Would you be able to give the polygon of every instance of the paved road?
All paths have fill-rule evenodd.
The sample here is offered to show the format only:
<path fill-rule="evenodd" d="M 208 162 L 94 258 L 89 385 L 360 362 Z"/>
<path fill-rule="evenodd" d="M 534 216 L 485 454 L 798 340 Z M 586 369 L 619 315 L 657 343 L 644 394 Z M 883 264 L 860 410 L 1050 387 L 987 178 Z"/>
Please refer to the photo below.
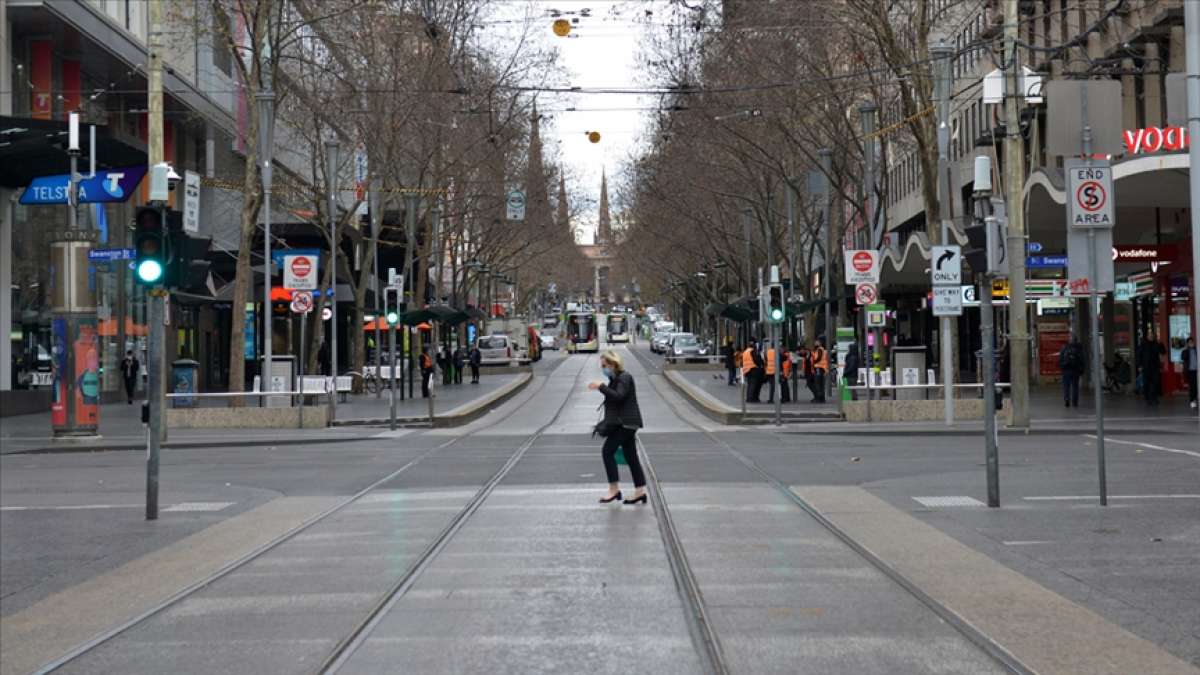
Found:
<path fill-rule="evenodd" d="M 968 438 L 829 437 L 715 426 L 701 417 L 635 358 L 628 358 L 648 427 L 640 434 L 662 502 L 648 506 L 597 506 L 604 482 L 597 440 L 588 436 L 600 397 L 583 386 L 600 376 L 596 357 L 569 356 L 507 403 L 465 428 L 386 434 L 362 442 L 266 449 L 182 450 L 167 455 L 164 504 L 208 504 L 211 511 L 173 511 L 147 525 L 137 509 L 141 465 L 133 453 L 0 457 L 1 614 L 6 638 L 28 635 L 28 649 L 4 651 L 5 672 L 35 668 L 108 627 L 139 614 L 246 553 L 247 562 L 66 664 L 66 672 L 312 672 L 328 662 L 344 672 L 668 672 L 1003 673 L 1001 664 L 889 574 L 885 563 L 907 564 L 902 549 L 890 560 L 873 560 L 826 526 L 857 510 L 830 508 L 820 517 L 795 498 L 810 486 L 825 486 L 818 507 L 865 490 L 897 525 L 883 534 L 864 531 L 860 543 L 882 552 L 915 536 L 961 565 L 975 551 L 1017 573 L 1009 580 L 1053 628 L 1051 646 L 1031 643 L 986 601 L 933 584 L 926 590 L 991 633 L 1025 662 L 1099 648 L 1079 643 L 1076 626 L 1098 621 L 1094 634 L 1174 673 L 1200 661 L 1197 520 L 1200 453 L 1193 438 L 1171 435 L 1114 440 L 1109 469 L 1113 506 L 1094 506 L 1094 449 L 1084 435 L 1007 439 L 1002 447 L 1005 508 L 997 512 L 969 504 L 983 494 L 982 444 Z M 59 616 L 59 631 L 39 638 L 38 620 Z M 141 588 L 146 604 L 127 601 L 128 588 Z M 214 551 L 208 568 L 194 559 L 197 551 Z"/>

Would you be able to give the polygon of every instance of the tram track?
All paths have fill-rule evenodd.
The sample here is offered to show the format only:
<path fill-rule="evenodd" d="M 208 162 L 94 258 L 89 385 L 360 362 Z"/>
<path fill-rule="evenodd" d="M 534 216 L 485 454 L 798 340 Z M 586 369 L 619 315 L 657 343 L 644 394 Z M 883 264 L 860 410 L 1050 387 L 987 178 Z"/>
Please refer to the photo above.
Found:
<path fill-rule="evenodd" d="M 748 470 L 757 476 L 881 573 L 916 599 L 990 657 L 1003 668 L 1018 675 L 1033 675 L 1031 671 L 1003 647 L 930 596 L 853 538 L 748 456 L 712 432 L 692 422 L 670 397 L 662 396 L 664 403 L 683 421 L 717 446 L 723 449 Z M 629 350 L 650 373 L 654 369 L 661 373 L 661 366 L 647 362 L 643 356 Z M 648 464 L 648 454 L 639 437 L 639 446 L 644 462 Z M 663 496 L 664 512 L 667 508 Z"/>
<path fill-rule="evenodd" d="M 264 556 L 351 506 L 440 452 L 504 422 L 519 410 L 519 405 L 484 427 L 454 437 L 427 450 L 352 495 L 186 587 L 136 616 L 95 636 L 33 672 L 38 675 L 57 671 L 177 605 Z M 569 400 L 569 395 L 562 402 L 551 420 L 531 434 L 485 484 L 434 541 L 387 591 L 387 595 L 397 597 L 415 581 L 419 573 L 483 502 L 486 497 L 544 432 L 556 422 Z M 330 664 L 345 650 L 355 634 L 363 631 L 381 611 L 386 602 L 386 598 L 373 605 L 369 617 L 358 623 L 350 637 L 339 641 L 334 655 L 322 662 Z M 549 386 L 553 372 L 543 378 L 543 382 L 529 397 L 536 396 Z M 574 379 L 572 387 L 576 386 L 584 370 L 582 364 Z"/>

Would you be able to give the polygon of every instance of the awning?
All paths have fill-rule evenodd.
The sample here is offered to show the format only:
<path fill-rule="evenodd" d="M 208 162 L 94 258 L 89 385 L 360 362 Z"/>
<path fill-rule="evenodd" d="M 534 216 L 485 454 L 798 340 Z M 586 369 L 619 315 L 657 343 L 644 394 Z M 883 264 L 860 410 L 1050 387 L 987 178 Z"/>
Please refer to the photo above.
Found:
<path fill-rule="evenodd" d="M 69 173 L 70 159 L 66 151 L 68 124 L 65 120 L 48 120 L 0 116 L 0 139 L 4 140 L 0 148 L 0 186 L 7 188 L 24 188 L 35 178 Z M 97 126 L 97 169 L 106 169 L 147 164 L 146 152 L 113 138 L 106 126 Z M 85 124 L 80 133 L 81 154 L 78 167 L 82 173 L 87 173 L 90 153 L 90 138 Z"/>

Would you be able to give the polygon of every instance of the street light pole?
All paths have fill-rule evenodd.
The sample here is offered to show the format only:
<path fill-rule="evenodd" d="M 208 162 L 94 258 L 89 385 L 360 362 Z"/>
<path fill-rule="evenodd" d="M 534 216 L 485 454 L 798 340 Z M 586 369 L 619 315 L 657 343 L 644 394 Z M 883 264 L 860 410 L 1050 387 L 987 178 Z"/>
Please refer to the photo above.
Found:
<path fill-rule="evenodd" d="M 944 43 L 940 42 L 931 49 L 931 54 L 936 62 L 936 77 L 938 166 L 938 202 L 940 226 L 940 244 L 949 246 L 950 220 L 949 144 L 950 139 L 949 130 L 950 98 L 952 87 L 952 59 L 953 49 Z M 952 426 L 954 422 L 953 361 L 952 326 L 950 317 L 940 317 L 940 328 L 941 376 L 943 380 L 944 415 L 946 426 Z M 1023 253 L 1016 254 L 1023 258 Z"/>
<path fill-rule="evenodd" d="M 272 391 L 272 363 L 273 355 L 271 283 L 273 268 L 271 253 L 271 195 L 273 175 L 272 155 L 273 151 L 273 128 L 275 95 L 271 89 L 259 91 L 255 96 L 258 110 L 259 121 L 258 134 L 258 150 L 261 169 L 261 181 L 263 193 L 263 212 L 264 232 L 263 255 L 264 264 L 263 281 L 263 339 L 264 343 L 263 362 L 260 380 L 260 391 Z"/>
<path fill-rule="evenodd" d="M 373 292 L 375 297 L 376 317 L 374 324 L 375 348 L 375 359 L 376 399 L 380 398 L 382 389 L 382 350 L 380 320 L 384 311 L 384 305 L 380 291 L 379 276 L 379 252 L 378 247 L 382 221 L 382 197 L 381 193 L 382 181 L 380 177 L 376 176 L 371 179 L 369 208 L 371 217 L 372 233 L 373 280 L 374 284 Z M 394 360 L 394 344 L 392 344 L 390 353 Z"/>
<path fill-rule="evenodd" d="M 1190 170 L 1189 176 L 1192 255 L 1192 280 L 1193 324 L 1196 328 L 1190 334 L 1195 338 L 1200 330 L 1200 3 L 1187 1 L 1184 5 L 1185 19 L 1187 79 L 1186 84 L 1188 134 L 1191 141 L 1189 150 Z"/>
<path fill-rule="evenodd" d="M 1010 302 L 1009 311 L 1010 331 L 1010 396 L 1012 403 L 1012 427 L 1028 427 L 1030 423 L 1029 398 L 1029 362 L 1030 344 L 1025 296 L 1026 231 L 1024 205 L 1024 141 L 1020 133 L 1021 81 L 1021 69 L 1017 55 L 1020 18 L 1018 0 L 1004 0 L 1004 57 L 1002 61 L 1006 68 L 1004 92 L 1005 132 L 1005 163 L 1006 214 L 1008 221 L 1008 234 Z"/>
<path fill-rule="evenodd" d="M 337 263 L 339 244 L 337 218 L 336 184 L 338 179 L 338 160 L 339 142 L 335 134 L 325 140 L 326 158 L 326 170 L 329 210 L 329 223 L 331 235 L 331 313 L 330 350 L 331 376 L 333 380 L 333 394 L 330 398 L 331 404 L 331 419 L 336 419 L 336 412 L 338 364 L 338 322 L 337 307 L 338 303 L 337 290 Z"/>

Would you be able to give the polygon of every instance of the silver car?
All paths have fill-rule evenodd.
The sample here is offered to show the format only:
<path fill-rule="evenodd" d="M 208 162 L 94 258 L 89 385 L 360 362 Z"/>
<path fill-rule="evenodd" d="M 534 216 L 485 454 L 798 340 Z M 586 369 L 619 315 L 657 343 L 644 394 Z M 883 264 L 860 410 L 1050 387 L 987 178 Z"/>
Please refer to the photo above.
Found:
<path fill-rule="evenodd" d="M 477 344 L 481 355 L 481 364 L 486 365 L 508 365 L 512 364 L 514 345 L 508 335 L 490 335 L 480 337 Z"/>
<path fill-rule="evenodd" d="M 667 346 L 666 353 L 667 357 L 684 358 L 701 355 L 701 346 L 694 335 L 690 333 L 673 333 L 670 337 Z"/>

